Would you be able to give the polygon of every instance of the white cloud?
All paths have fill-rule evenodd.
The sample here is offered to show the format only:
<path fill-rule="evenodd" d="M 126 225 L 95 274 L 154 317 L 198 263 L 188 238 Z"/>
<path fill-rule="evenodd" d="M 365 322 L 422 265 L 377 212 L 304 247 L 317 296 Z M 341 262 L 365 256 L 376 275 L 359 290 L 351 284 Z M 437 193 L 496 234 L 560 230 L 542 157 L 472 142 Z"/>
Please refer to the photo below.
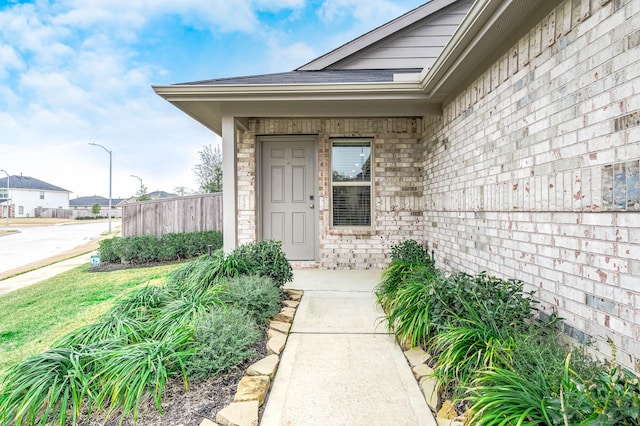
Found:
<path fill-rule="evenodd" d="M 311 46 L 303 42 L 296 42 L 286 45 L 281 44 L 280 38 L 274 35 L 269 38 L 268 47 L 268 62 L 266 72 L 280 72 L 284 70 L 292 70 L 308 62 L 317 56 L 315 49 Z"/>
<path fill-rule="evenodd" d="M 5 45 L 0 44 L 0 78 L 4 78 L 10 70 L 18 70 L 24 68 L 24 63 L 18 56 L 15 51 L 11 46 Z"/>
<path fill-rule="evenodd" d="M 257 13 L 263 11 L 277 12 L 283 10 L 297 9 L 304 7 L 304 0 L 215 0 L 211 1 L 193 0 L 156 0 L 152 1 L 140 0 L 94 0 L 90 2 L 83 0 L 69 0 L 63 3 L 68 7 L 69 11 L 58 16 L 57 21 L 66 25 L 71 25 L 83 28 L 91 28 L 92 26 L 106 24 L 119 27 L 139 28 L 152 19 L 167 15 L 178 15 L 183 21 L 200 29 L 209 29 L 213 31 L 230 32 L 237 31 L 250 33 L 256 30 L 260 24 L 257 17 Z"/>
<path fill-rule="evenodd" d="M 21 86 L 30 90 L 33 92 L 34 100 L 47 105 L 60 107 L 71 106 L 78 108 L 88 103 L 90 97 L 86 91 L 69 81 L 67 77 L 59 72 L 44 73 L 34 70 L 28 72 L 21 77 L 20 82 Z"/>
<path fill-rule="evenodd" d="M 405 8 L 393 2 L 385 0 L 372 0 L 368 1 L 356 0 L 326 0 L 318 10 L 318 16 L 323 20 L 329 22 L 339 21 L 346 18 L 369 24 L 375 26 L 395 18 L 406 12 Z"/>

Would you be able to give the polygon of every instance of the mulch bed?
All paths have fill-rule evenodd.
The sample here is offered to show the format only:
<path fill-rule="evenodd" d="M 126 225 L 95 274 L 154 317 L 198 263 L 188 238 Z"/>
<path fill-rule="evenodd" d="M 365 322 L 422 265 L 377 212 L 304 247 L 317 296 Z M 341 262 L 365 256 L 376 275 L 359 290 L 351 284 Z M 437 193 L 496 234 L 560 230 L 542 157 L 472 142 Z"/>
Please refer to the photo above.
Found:
<path fill-rule="evenodd" d="M 147 394 L 140 406 L 136 424 L 130 416 L 120 423 L 120 414 L 116 412 L 109 419 L 105 421 L 103 413 L 92 413 L 90 421 L 84 419 L 77 424 L 92 426 L 168 426 L 172 425 L 199 426 L 205 417 L 215 422 L 216 413 L 233 401 L 237 386 L 245 371 L 250 365 L 267 356 L 266 343 L 266 327 L 263 331 L 263 337 L 252 347 L 257 355 L 223 376 L 198 380 L 189 380 L 189 391 L 185 392 L 184 381 L 179 377 L 168 380 L 164 390 L 161 405 L 164 414 L 159 413 L 151 395 Z M 102 263 L 99 267 L 89 267 L 90 272 L 104 272 L 127 269 L 157 266 L 185 262 L 184 261 L 154 262 L 140 264 Z M 259 411 L 260 418 L 264 408 L 264 404 Z"/>
<path fill-rule="evenodd" d="M 120 270 L 131 269 L 144 268 L 174 264 L 183 263 L 191 259 L 181 259 L 183 260 L 163 261 L 140 263 L 101 263 L 100 266 L 90 266 L 88 269 L 89 272 L 108 272 Z"/>
<path fill-rule="evenodd" d="M 116 412 L 106 421 L 102 412 L 93 412 L 89 421 L 82 419 L 77 423 L 81 425 L 94 426 L 172 426 L 176 425 L 191 426 L 199 426 L 205 417 L 215 422 L 216 413 L 232 402 L 237 388 L 237 384 L 244 375 L 245 370 L 252 364 L 267 355 L 266 346 L 266 328 L 263 337 L 253 347 L 257 354 L 254 358 L 238 366 L 232 371 L 219 377 L 189 381 L 189 391 L 185 393 L 185 387 L 182 378 L 178 377 L 168 380 L 164 390 L 161 405 L 164 414 L 159 413 L 150 394 L 145 395 L 144 399 L 141 403 L 138 415 L 137 423 L 134 423 L 131 414 L 120 423 L 120 413 Z M 259 413 L 261 417 L 264 405 L 260 409 Z"/>

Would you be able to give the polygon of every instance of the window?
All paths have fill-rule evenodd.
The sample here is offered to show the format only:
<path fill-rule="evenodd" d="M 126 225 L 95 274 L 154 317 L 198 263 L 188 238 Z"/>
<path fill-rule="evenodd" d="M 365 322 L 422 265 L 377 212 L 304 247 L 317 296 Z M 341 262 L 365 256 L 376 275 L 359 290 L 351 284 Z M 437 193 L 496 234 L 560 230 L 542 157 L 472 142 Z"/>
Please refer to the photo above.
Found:
<path fill-rule="evenodd" d="M 24 206 L 19 206 L 18 209 L 18 213 L 19 215 L 23 215 L 24 213 Z"/>
<path fill-rule="evenodd" d="M 332 172 L 331 183 L 332 205 L 332 225 L 336 227 L 370 227 L 372 214 L 371 144 L 369 140 L 337 140 L 332 142 Z"/>
<path fill-rule="evenodd" d="M 6 188 L 0 188 L 0 199 L 4 199 L 8 198 L 8 192 Z"/>
<path fill-rule="evenodd" d="M 46 192 L 42 191 L 40 193 L 40 199 L 44 199 L 45 197 L 45 193 Z"/>

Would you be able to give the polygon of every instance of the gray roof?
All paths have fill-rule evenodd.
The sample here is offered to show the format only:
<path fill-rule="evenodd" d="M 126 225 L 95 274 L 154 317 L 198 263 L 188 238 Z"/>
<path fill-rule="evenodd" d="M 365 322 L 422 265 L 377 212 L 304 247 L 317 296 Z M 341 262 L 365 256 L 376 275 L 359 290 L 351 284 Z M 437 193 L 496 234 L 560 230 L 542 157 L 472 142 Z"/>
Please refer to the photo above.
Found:
<path fill-rule="evenodd" d="M 159 191 L 155 191 L 145 194 L 148 196 L 152 199 L 161 199 L 177 197 L 179 195 L 172 193 L 170 193 L 165 191 L 161 191 L 157 190 Z"/>
<path fill-rule="evenodd" d="M 88 196 L 78 197 L 74 199 L 69 200 L 69 205 L 72 207 L 88 206 L 92 206 L 97 203 L 101 206 L 108 207 L 109 203 L 109 199 L 101 196 L 93 195 L 95 196 Z M 120 198 L 112 198 L 112 206 L 114 206 L 123 200 Z"/>
<path fill-rule="evenodd" d="M 393 82 L 393 74 L 408 73 L 418 73 L 423 70 L 420 68 L 400 69 L 360 70 L 332 70 L 310 71 L 295 71 L 279 73 L 257 75 L 237 77 L 223 78 L 182 83 L 176 85 L 252 85 L 285 84 L 313 84 L 336 83 L 348 83 Z"/>
<path fill-rule="evenodd" d="M 10 175 L 9 185 L 11 189 L 23 189 L 45 191 L 72 192 L 62 188 L 37 179 L 28 176 L 18 175 Z M 0 188 L 7 188 L 7 177 L 3 177 L 5 178 L 0 178 Z"/>

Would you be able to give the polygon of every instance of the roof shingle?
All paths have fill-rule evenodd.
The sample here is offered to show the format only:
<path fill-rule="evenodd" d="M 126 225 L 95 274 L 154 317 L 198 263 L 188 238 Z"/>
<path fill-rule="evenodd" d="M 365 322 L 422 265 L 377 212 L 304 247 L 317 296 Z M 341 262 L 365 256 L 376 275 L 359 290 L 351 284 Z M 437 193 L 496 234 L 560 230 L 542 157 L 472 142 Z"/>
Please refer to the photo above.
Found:
<path fill-rule="evenodd" d="M 409 73 L 419 73 L 423 70 L 420 68 L 405 68 L 401 69 L 361 70 L 332 70 L 310 71 L 295 71 L 279 73 L 223 78 L 182 83 L 176 85 L 257 85 L 280 84 L 315 84 L 338 83 L 352 83 L 393 82 L 394 74 Z"/>
<path fill-rule="evenodd" d="M 22 189 L 46 191 L 50 191 L 71 192 L 71 191 L 62 188 L 37 179 L 28 176 L 18 175 L 13 175 L 9 177 L 9 185 L 11 189 Z M 3 177 L 5 178 L 0 178 L 0 188 L 7 188 L 7 177 Z"/>

